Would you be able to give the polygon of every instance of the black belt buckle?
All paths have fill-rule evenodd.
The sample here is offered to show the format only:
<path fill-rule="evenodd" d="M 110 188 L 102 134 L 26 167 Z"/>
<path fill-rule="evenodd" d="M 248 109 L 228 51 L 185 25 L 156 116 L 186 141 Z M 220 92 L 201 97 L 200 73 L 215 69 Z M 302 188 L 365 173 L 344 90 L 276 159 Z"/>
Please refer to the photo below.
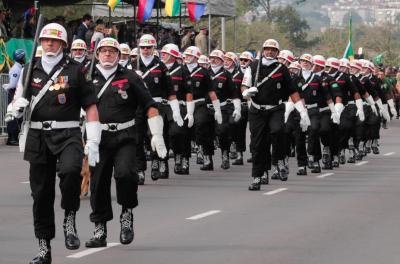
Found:
<path fill-rule="evenodd" d="M 112 131 L 116 131 L 117 129 L 117 125 L 113 124 L 109 125 L 108 126 L 109 130 Z"/>
<path fill-rule="evenodd" d="M 267 111 L 268 110 L 266 106 L 260 105 L 260 110 L 265 111 Z"/>
<path fill-rule="evenodd" d="M 42 128 L 45 130 L 50 130 L 51 128 L 51 122 L 43 122 L 42 124 Z"/>
<path fill-rule="evenodd" d="M 162 99 L 161 102 L 161 104 L 166 105 L 168 105 L 168 100 L 166 99 Z"/>

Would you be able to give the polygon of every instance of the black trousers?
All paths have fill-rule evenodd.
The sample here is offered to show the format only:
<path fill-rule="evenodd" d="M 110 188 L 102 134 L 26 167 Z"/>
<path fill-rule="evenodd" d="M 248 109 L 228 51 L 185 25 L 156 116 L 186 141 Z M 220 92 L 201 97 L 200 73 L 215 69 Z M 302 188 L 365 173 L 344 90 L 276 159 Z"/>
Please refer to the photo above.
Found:
<path fill-rule="evenodd" d="M 251 148 L 253 157 L 252 168 L 252 177 L 256 178 L 262 176 L 266 169 L 270 169 L 271 165 L 271 154 L 270 154 L 272 142 L 277 141 L 279 133 L 282 133 L 284 125 L 284 109 L 280 106 L 270 110 L 259 110 L 251 106 L 249 110 L 249 123 L 251 135 Z M 283 148 L 278 148 L 276 151 L 276 155 L 279 159 L 283 159 L 285 155 Z"/>
<path fill-rule="evenodd" d="M 136 112 L 135 122 L 136 130 L 136 152 L 137 170 L 140 171 L 146 171 L 147 169 L 147 164 L 145 150 L 145 141 L 148 140 L 147 133 L 148 130 L 147 117 L 142 108 L 138 108 Z"/>
<path fill-rule="evenodd" d="M 183 126 L 179 127 L 176 122 L 172 119 L 169 122 L 169 131 L 168 131 L 170 146 L 174 153 L 175 154 L 179 154 L 186 158 L 190 158 L 191 152 L 191 132 L 189 128 L 187 126 L 187 120 L 185 121 Z M 187 111 L 187 109 L 185 105 L 180 105 L 180 112 L 183 120 L 186 115 Z"/>
<path fill-rule="evenodd" d="M 59 185 L 61 192 L 61 208 L 67 211 L 78 211 L 80 206 L 80 197 L 81 173 L 83 154 L 83 148 L 82 144 L 72 143 L 67 146 L 55 156 L 47 147 L 46 152 L 46 163 L 38 163 L 30 162 L 30 184 L 33 200 L 33 212 L 35 236 L 38 238 L 51 239 L 55 237 L 55 226 L 54 207 L 55 193 L 56 171 L 60 179 Z M 45 144 L 44 139 L 41 143 Z"/>
<path fill-rule="evenodd" d="M 321 125 L 320 120 L 321 115 L 318 108 L 314 108 L 312 109 L 308 109 L 308 113 L 310 120 L 311 124 L 307 131 L 305 132 L 302 131 L 300 125 L 297 129 L 296 134 L 296 147 L 298 166 L 302 167 L 307 165 L 307 153 L 313 157 L 315 162 L 322 158 L 320 138 L 320 129 Z M 306 137 L 307 135 L 308 145 L 306 149 Z"/>
<path fill-rule="evenodd" d="M 205 104 L 195 105 L 194 119 L 195 139 L 197 145 L 202 147 L 204 155 L 214 155 L 214 145 L 213 141 L 215 136 L 215 126 L 214 111 L 210 109 L 209 110 Z"/>
<path fill-rule="evenodd" d="M 92 170 L 92 175 L 90 183 L 91 193 L 90 201 L 92 210 L 90 217 L 90 221 L 95 222 L 105 222 L 113 219 L 113 215 L 111 201 L 111 180 L 114 173 L 116 189 L 117 203 L 126 208 L 135 208 L 138 204 L 137 192 L 138 188 L 138 177 L 136 167 L 136 144 L 135 140 L 126 140 L 122 142 L 116 142 L 112 144 L 107 144 L 104 140 L 104 135 L 100 147 L 100 162 Z"/>
<path fill-rule="evenodd" d="M 331 155 L 337 155 L 337 150 L 334 145 L 334 125 L 331 118 L 331 112 L 329 109 L 321 112 L 320 127 L 320 134 L 321 142 L 323 146 L 329 147 Z"/>
<path fill-rule="evenodd" d="M 222 152 L 223 151 L 229 151 L 231 143 L 231 137 L 230 128 L 233 123 L 233 119 L 232 115 L 233 111 L 233 105 L 229 104 L 231 105 L 226 105 L 221 107 L 222 119 L 223 120 L 222 124 L 218 124 L 215 120 L 215 129 L 216 135 L 218 138 L 219 146 Z"/>
<path fill-rule="evenodd" d="M 246 134 L 248 118 L 248 108 L 247 103 L 242 104 L 241 117 L 239 121 L 232 124 L 231 125 L 230 129 L 232 141 L 235 142 L 236 146 L 236 150 L 239 152 L 245 152 L 246 150 Z"/>

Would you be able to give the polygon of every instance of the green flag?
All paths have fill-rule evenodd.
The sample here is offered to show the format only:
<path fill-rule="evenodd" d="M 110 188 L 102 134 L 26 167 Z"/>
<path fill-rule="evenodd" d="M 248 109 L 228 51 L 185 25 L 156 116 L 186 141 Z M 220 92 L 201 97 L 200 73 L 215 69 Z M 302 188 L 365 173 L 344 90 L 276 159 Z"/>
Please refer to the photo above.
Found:
<path fill-rule="evenodd" d="M 350 60 L 354 59 L 354 56 L 352 42 L 352 17 L 350 13 L 349 24 L 349 38 L 348 43 L 345 50 L 343 57 L 344 58 L 346 58 Z"/>
<path fill-rule="evenodd" d="M 386 52 L 382 53 L 376 56 L 373 60 L 375 65 L 379 65 L 382 64 L 382 60 L 384 56 L 384 53 Z"/>

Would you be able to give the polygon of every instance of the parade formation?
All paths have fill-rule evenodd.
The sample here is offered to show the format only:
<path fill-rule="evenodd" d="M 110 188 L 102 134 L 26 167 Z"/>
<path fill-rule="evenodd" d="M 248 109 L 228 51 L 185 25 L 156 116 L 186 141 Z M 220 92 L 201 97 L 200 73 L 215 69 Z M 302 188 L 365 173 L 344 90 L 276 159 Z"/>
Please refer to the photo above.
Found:
<path fill-rule="evenodd" d="M 75 250 L 81 246 L 75 219 L 79 209 L 81 192 L 90 196 L 91 213 L 88 218 L 93 224 L 93 236 L 84 243 L 87 248 L 107 247 L 107 224 L 113 217 L 111 193 L 111 179 L 115 178 L 116 200 L 120 208 L 120 243 L 127 245 L 134 240 L 134 220 L 133 209 L 138 206 L 137 187 L 153 181 L 167 180 L 171 174 L 188 175 L 194 173 L 190 161 L 193 153 L 200 170 L 213 171 L 217 166 L 228 171 L 249 162 L 253 167 L 244 177 L 249 177 L 249 186 L 242 186 L 250 191 L 258 191 L 272 180 L 287 181 L 291 178 L 338 169 L 341 165 L 363 160 L 372 154 L 379 154 L 379 143 L 381 127 L 397 116 L 393 93 L 384 87 L 385 70 L 365 59 L 351 61 L 317 54 L 295 54 L 282 48 L 276 39 L 266 39 L 256 57 L 250 51 L 226 51 L 215 49 L 207 56 L 195 45 L 182 50 L 172 43 L 158 48 L 155 36 L 144 34 L 134 49 L 112 38 L 104 38 L 98 42 L 91 58 L 84 40 L 76 39 L 69 49 L 65 27 L 51 22 L 43 27 L 38 38 L 41 54 L 37 53 L 29 74 L 27 64 L 18 76 L 16 92 L 8 108 L 8 120 L 24 117 L 29 121 L 26 137 L 20 137 L 20 147 L 24 146 L 24 159 L 30 163 L 29 178 L 33 201 L 34 234 L 39 244 L 39 252 L 30 264 L 52 264 L 51 241 L 55 236 L 55 222 L 54 207 L 56 175 L 60 178 L 61 208 L 65 211 L 63 225 L 66 249 Z M 82 185 L 82 162 L 85 158 L 90 169 L 90 179 Z M 289 168 L 289 159 L 297 160 L 297 168 Z M 214 163 L 214 155 L 221 155 L 221 164 Z M 20 61 L 26 54 L 16 53 L 15 58 Z M 147 165 L 150 166 L 151 175 L 146 175 Z M 244 156 L 248 148 L 252 156 Z M 12 141 L 18 141 L 15 134 Z"/>

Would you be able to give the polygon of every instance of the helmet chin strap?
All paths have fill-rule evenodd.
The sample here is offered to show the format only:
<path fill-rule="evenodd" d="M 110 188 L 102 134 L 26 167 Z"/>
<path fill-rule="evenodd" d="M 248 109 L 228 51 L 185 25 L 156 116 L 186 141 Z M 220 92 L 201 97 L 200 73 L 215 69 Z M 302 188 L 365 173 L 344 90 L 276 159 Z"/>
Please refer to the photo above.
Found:
<path fill-rule="evenodd" d="M 55 57 L 59 55 L 62 51 L 62 46 L 60 46 L 58 50 L 56 51 L 58 52 L 53 53 L 55 52 L 44 52 L 45 54 L 45 56 L 51 57 Z"/>
<path fill-rule="evenodd" d="M 100 61 L 101 66 L 106 69 L 109 69 L 115 67 L 118 63 L 119 59 L 118 57 L 112 62 L 104 62 Z"/>

